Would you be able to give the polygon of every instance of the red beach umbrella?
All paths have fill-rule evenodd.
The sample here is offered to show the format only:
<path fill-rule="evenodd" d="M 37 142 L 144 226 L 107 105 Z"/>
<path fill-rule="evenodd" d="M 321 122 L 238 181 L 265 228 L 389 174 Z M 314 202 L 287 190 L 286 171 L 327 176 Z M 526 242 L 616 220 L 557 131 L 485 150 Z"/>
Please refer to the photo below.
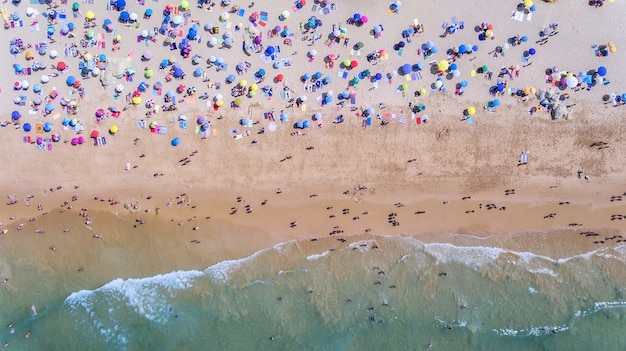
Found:
<path fill-rule="evenodd" d="M 62 71 L 66 69 L 67 67 L 66 63 L 62 61 L 59 61 L 57 64 L 57 70 L 58 70 Z"/>
<path fill-rule="evenodd" d="M 99 136 L 99 132 L 97 130 L 93 130 L 90 134 L 90 137 L 95 139 L 96 138 Z"/>
<path fill-rule="evenodd" d="M 106 112 L 102 109 L 98 109 L 96 112 L 96 116 L 98 117 L 102 117 L 105 113 Z"/>
<path fill-rule="evenodd" d="M 278 82 L 279 82 L 283 81 L 284 77 L 284 75 L 283 74 L 279 74 L 275 77 L 275 81 Z"/>
<path fill-rule="evenodd" d="M 354 68 L 358 67 L 358 61 L 354 60 L 352 60 L 350 64 L 351 67 Z"/>

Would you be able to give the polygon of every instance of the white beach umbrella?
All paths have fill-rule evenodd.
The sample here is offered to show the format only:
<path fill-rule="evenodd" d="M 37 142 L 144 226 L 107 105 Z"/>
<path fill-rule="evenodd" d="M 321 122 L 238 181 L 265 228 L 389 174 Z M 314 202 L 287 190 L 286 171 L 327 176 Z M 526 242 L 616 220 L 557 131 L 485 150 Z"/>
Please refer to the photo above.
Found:
<path fill-rule="evenodd" d="M 46 74 L 45 74 L 40 77 L 40 81 L 45 84 L 46 83 L 50 80 L 50 77 Z"/>
<path fill-rule="evenodd" d="M 124 88 L 125 87 L 121 84 L 118 84 L 115 89 L 116 92 L 119 93 L 123 92 Z"/>
<path fill-rule="evenodd" d="M 137 13 L 134 12 L 129 15 L 130 20 L 135 21 L 139 18 L 138 17 Z"/>
<path fill-rule="evenodd" d="M 51 50 L 49 54 L 49 57 L 52 59 L 56 58 L 58 55 L 58 51 L 56 50 Z"/>

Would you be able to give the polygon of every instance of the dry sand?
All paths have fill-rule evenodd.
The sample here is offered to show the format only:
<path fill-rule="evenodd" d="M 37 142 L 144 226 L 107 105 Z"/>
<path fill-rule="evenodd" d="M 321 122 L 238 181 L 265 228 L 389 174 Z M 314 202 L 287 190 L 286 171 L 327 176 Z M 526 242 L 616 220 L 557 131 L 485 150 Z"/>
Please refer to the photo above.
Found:
<path fill-rule="evenodd" d="M 77 117 L 85 127 L 85 136 L 94 128 L 103 133 L 115 123 L 120 132 L 107 138 L 106 146 L 55 144 L 52 151 L 41 151 L 34 145 L 21 142 L 26 133 L 11 124 L 0 130 L 4 151 L 0 156 L 2 193 L 19 201 L 2 207 L 0 222 L 10 231 L 1 237 L 3 251 L 15 258 L 29 251 L 25 264 L 53 270 L 95 269 L 104 277 L 143 275 L 179 269 L 201 268 L 224 259 L 237 258 L 290 239 L 361 235 L 408 235 L 427 241 L 447 241 L 462 244 L 503 245 L 559 256 L 617 243 L 603 238 L 625 232 L 626 224 L 613 215 L 626 215 L 621 199 L 625 191 L 623 107 L 603 103 L 602 96 L 619 90 L 626 82 L 626 76 L 619 70 L 624 50 L 603 58 L 594 57 L 591 45 L 614 41 L 618 49 L 626 47 L 620 21 L 626 5 L 617 1 L 596 10 L 583 1 L 575 4 L 563 1 L 553 4 L 538 2 L 532 21 L 517 22 L 509 18 L 516 2 L 479 1 L 460 5 L 451 1 L 431 1 L 401 5 L 401 14 L 387 15 L 385 2 L 361 1 L 358 6 L 339 0 L 337 12 L 317 16 L 324 21 L 321 39 L 311 47 L 297 26 L 313 14 L 310 3 L 285 21 L 296 33 L 291 47 L 282 44 L 282 39 L 264 39 L 264 44 L 281 45 L 283 57 L 293 57 L 295 66 L 277 71 L 262 63 L 258 54 L 248 57 L 241 52 L 241 31 L 233 33 L 233 49 L 208 49 L 205 44 L 210 35 L 202 30 L 203 44 L 193 44 L 192 54 L 224 56 L 231 67 L 226 73 L 207 68 L 210 80 L 223 83 L 220 91 L 208 90 L 211 98 L 218 92 L 227 97 L 219 112 L 206 108 L 203 100 L 179 103 L 177 111 L 156 113 L 151 118 L 170 128 L 166 137 L 135 126 L 148 110 L 143 106 L 130 106 L 118 119 L 108 118 L 97 124 L 93 115 L 98 108 L 125 107 L 123 99 L 113 100 L 113 86 L 104 89 L 96 78 L 82 80 L 86 92 Z M 275 92 L 271 102 L 258 94 L 239 110 L 230 109 L 230 86 L 223 82 L 240 60 L 250 61 L 253 67 L 242 78 L 253 81 L 252 72 L 265 67 L 269 79 L 282 72 L 295 97 L 305 93 L 299 76 L 320 70 L 334 79 L 329 88 L 335 95 L 346 87 L 347 81 L 337 77 L 338 69 L 324 69 L 323 56 L 333 52 L 361 63 L 349 76 L 365 68 L 385 74 L 408 62 L 425 61 L 415 54 L 421 43 L 433 39 L 441 51 L 426 61 L 444 59 L 445 49 L 464 43 L 479 44 L 480 51 L 457 61 L 463 76 L 445 83 L 448 93 L 429 92 L 435 76 L 425 69 L 422 80 L 410 82 L 407 97 L 394 91 L 405 78 L 395 77 L 392 85 L 383 80 L 376 91 L 368 81 L 359 83 L 357 110 L 315 104 L 316 93 L 309 93 L 305 114 L 277 96 L 284 83 L 273 84 Z M 470 69 L 485 64 L 495 69 L 521 63 L 522 51 L 537 47 L 537 55 L 508 86 L 546 88 L 544 69 L 555 65 L 573 72 L 607 66 L 611 84 L 580 91 L 569 90 L 573 118 L 554 121 L 543 111 L 531 116 L 526 111 L 539 103 L 533 96 L 527 103 L 506 95 L 494 114 L 480 108 L 492 98 L 487 89 L 496 82 L 470 76 Z M 184 83 L 198 87 L 198 96 L 206 90 L 205 83 L 191 75 L 195 66 L 161 44 L 163 36 L 149 46 L 155 58 L 145 64 L 138 60 L 146 45 L 131 39 L 143 29 L 160 25 L 163 2 L 148 2 L 156 12 L 149 21 L 140 19 L 138 30 L 115 23 L 123 37 L 119 52 L 110 52 L 112 34 L 106 34 L 107 50 L 91 49 L 90 53 L 121 57 L 134 50 L 135 79 L 132 83 L 119 79 L 128 93 L 142 81 L 163 81 L 163 72 L 148 80 L 141 77 L 144 65 L 158 70 L 160 59 L 175 56 L 187 73 Z M 8 75 L 2 82 L 5 117 L 15 108 L 22 112 L 21 123 L 51 121 L 66 141 L 76 134 L 61 127 L 62 113 L 28 115 L 26 108 L 10 105 L 16 94 L 35 98 L 31 90 L 21 93 L 9 91 L 15 79 L 29 79 L 32 87 L 38 74 L 21 77 Z M 360 28 L 347 25 L 350 46 L 335 44 L 331 49 L 322 44 L 333 23 L 343 22 L 357 10 L 369 17 L 369 23 Z M 384 101 L 382 112 L 408 117 L 407 125 L 394 120 L 382 127 L 375 118 L 372 127 L 362 128 L 362 119 L 354 115 L 363 107 L 376 107 Z M 172 123 L 181 114 L 206 116 L 216 133 L 205 139 Z M 424 24 L 426 30 L 412 38 L 400 58 L 391 48 L 414 17 Z M 287 110 L 291 122 L 278 124 L 277 132 L 256 133 L 268 124 L 261 112 Z M 72 68 L 44 86 L 44 93 L 56 87 L 60 96 L 69 96 L 64 78 L 76 70 L 78 58 L 63 58 Z M 40 32 L 31 32 L 28 27 L 6 30 L 5 39 L 19 37 L 32 44 L 46 36 L 42 18 Z M 517 33 L 530 39 L 520 47 L 511 47 L 505 56 L 496 58 L 487 53 Z M 313 126 L 293 136 L 292 122 L 311 118 L 314 112 L 323 112 L 325 127 Z M 441 22 L 455 15 L 465 22 L 465 29 L 441 39 Z M 418 126 L 412 119 L 408 103 L 426 103 L 429 122 Z M 473 28 L 484 21 L 495 24 L 496 39 L 479 42 Z M 558 33 L 544 45 L 535 44 L 537 32 L 552 22 L 559 22 Z M 191 19 L 218 24 L 219 6 L 211 12 L 193 7 Z M 81 11 L 95 10 L 98 22 L 118 15 L 104 10 L 105 3 L 81 3 Z M 369 66 L 364 56 L 371 51 L 385 48 L 391 59 Z M 293 3 L 282 1 L 270 9 L 269 29 L 278 22 L 277 15 Z M 462 120 L 462 111 L 470 105 L 479 109 L 472 125 Z M 62 53 L 64 46 L 82 36 L 80 28 L 75 39 L 59 38 L 51 47 Z M 464 78 L 470 83 L 463 96 L 454 95 L 454 84 Z M 368 30 L 378 23 L 384 24 L 383 38 L 371 39 Z M 3 50 L 3 62 L 28 64 L 22 55 L 11 57 Z M 237 123 L 243 115 L 261 123 L 245 129 Z M 365 42 L 361 56 L 350 56 L 351 43 Z M 528 165 L 517 165 L 520 153 L 531 150 Z M 319 52 L 315 60 L 309 63 L 304 54 L 313 47 Z M 251 135 L 236 140 L 229 130 L 250 131 Z M 429 93 L 414 99 L 412 92 L 425 86 Z M 346 122 L 333 125 L 332 118 L 343 113 Z M 133 2 L 129 10 L 142 14 L 144 8 Z M 172 80 L 162 90 L 174 89 L 182 81 Z M 246 14 L 262 8 L 259 2 L 252 10 L 240 3 Z M 179 147 L 169 145 L 172 137 L 182 138 Z M 587 181 L 576 176 L 579 169 L 591 178 Z M 578 235 L 585 231 L 602 232 L 599 236 Z M 17 8 L 26 22 L 31 20 L 23 15 L 26 3 Z M 590 147 L 601 140 L 608 148 Z M 230 14 L 247 26 L 247 18 Z M 147 92 L 144 99 L 162 99 Z M 49 66 L 57 61 L 43 57 Z"/>

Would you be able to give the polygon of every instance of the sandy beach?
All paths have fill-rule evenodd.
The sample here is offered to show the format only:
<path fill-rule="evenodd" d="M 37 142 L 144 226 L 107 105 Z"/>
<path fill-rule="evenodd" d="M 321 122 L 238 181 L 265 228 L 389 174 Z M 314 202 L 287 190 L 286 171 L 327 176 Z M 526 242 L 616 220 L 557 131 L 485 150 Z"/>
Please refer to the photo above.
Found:
<path fill-rule="evenodd" d="M 51 8 L 44 4 L 4 3 L 6 41 L 20 39 L 24 47 L 0 53 L 8 74 L 0 80 L 3 116 L 0 190 L 5 202 L 0 213 L 0 255 L 4 257 L 0 273 L 10 294 L 19 294 L 26 277 L 16 276 L 25 266 L 53 279 L 72 275 L 76 285 L 94 288 L 112 279 L 153 275 L 177 270 L 200 269 L 224 260 L 237 259 L 288 240 L 336 240 L 332 246 L 380 236 L 412 236 L 423 242 L 502 247 L 554 257 L 565 257 L 604 247 L 614 247 L 625 241 L 626 151 L 623 94 L 626 76 L 621 68 L 626 46 L 621 14 L 626 12 L 624 2 L 608 2 L 597 8 L 585 2 L 535 2 L 532 10 L 514 2 L 405 1 L 399 6 L 372 0 L 304 3 L 281 0 L 270 5 L 245 1 L 181 6 L 158 1 L 128 2 L 122 10 L 138 14 L 137 22 L 121 23 L 119 11 L 104 2 L 80 2 L 74 17 L 71 4 L 56 4 L 54 18 L 42 15 Z M 80 71 L 104 54 L 99 71 Z M 95 13 L 94 26 L 82 28 L 88 11 Z M 46 69 L 34 71 L 33 62 L 46 62 Z M 125 65 L 119 78 L 107 75 Z M 36 53 L 43 41 L 48 41 L 44 54 Z M 67 70 L 56 70 L 59 60 L 67 64 Z M 164 9 L 171 9 L 170 20 L 164 22 Z M 76 56 L 63 55 L 75 44 Z M 70 21 L 76 28 L 62 35 Z M 184 39 L 190 53 L 180 51 Z M 50 75 L 47 84 L 40 81 L 41 75 Z M 67 84 L 71 75 L 81 84 Z M 22 25 L 10 18 L 15 11 Z M 171 90 L 176 103 L 165 98 Z M 209 61 L 224 59 L 224 66 Z M 102 25 L 110 18 L 112 29 Z"/>

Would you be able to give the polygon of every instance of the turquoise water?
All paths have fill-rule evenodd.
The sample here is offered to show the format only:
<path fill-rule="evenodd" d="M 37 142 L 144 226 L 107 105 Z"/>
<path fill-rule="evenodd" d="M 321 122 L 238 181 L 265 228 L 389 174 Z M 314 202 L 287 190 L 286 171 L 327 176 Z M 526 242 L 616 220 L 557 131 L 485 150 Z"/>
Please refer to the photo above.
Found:
<path fill-rule="evenodd" d="M 533 254 L 486 247 L 462 247 L 449 244 L 424 244 L 412 238 L 381 237 L 376 239 L 338 244 L 335 240 L 287 242 L 240 260 L 221 262 L 202 271 L 179 271 L 152 277 L 112 281 L 97 289 L 78 291 L 15 323 L 0 334 L 0 340 L 10 343 L 11 348 L 29 350 L 409 350 L 626 350 L 626 246 L 599 249 L 588 253 L 558 260 Z M 32 331 L 29 339 L 24 338 L 25 331 Z"/>

